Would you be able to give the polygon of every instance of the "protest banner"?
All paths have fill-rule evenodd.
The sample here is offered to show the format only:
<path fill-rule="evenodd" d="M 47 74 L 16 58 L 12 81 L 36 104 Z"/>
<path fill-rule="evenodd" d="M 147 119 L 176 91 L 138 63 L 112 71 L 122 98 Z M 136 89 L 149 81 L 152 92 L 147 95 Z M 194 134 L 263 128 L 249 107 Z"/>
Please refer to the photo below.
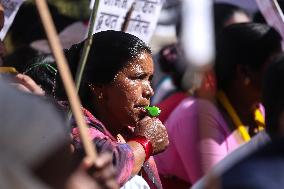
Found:
<path fill-rule="evenodd" d="M 134 8 L 133 12 L 132 12 L 126 28 L 124 32 L 130 33 L 138 37 L 144 41 L 149 42 L 154 32 L 158 19 L 164 0 L 101 0 L 99 4 L 97 17 L 95 21 L 96 22 L 94 30 L 94 33 L 107 30 L 113 30 L 120 31 L 124 22 L 125 22 L 126 16 L 133 4 Z"/>
<path fill-rule="evenodd" d="M 282 11 L 277 1 L 275 0 L 256 0 L 258 6 L 267 23 L 271 26 L 275 28 L 279 32 L 283 39 L 284 39 L 284 16 Z M 282 48 L 284 48 L 284 43 L 282 40 Z"/>
<path fill-rule="evenodd" d="M 0 2 L 4 8 L 4 17 L 5 21 L 4 22 L 4 26 L 1 31 L 0 34 L 0 38 L 2 41 L 5 37 L 9 29 L 12 24 L 17 13 L 20 7 L 25 0 L 0 0 Z"/>

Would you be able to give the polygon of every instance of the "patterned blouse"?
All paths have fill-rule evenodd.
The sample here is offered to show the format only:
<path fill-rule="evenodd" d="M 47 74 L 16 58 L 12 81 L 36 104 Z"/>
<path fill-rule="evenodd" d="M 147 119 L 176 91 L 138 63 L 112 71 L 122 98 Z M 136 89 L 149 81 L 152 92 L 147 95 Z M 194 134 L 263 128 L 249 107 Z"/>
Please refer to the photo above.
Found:
<path fill-rule="evenodd" d="M 131 178 L 131 174 L 134 164 L 134 156 L 132 151 L 129 145 L 125 143 L 119 143 L 110 133 L 100 121 L 96 118 L 87 110 L 83 108 L 83 112 L 85 117 L 86 122 L 89 127 L 89 134 L 92 140 L 96 146 L 98 153 L 103 152 L 111 152 L 113 155 L 113 164 L 116 170 L 118 170 L 116 179 L 119 185 L 122 186 Z M 141 173 L 143 177 L 148 183 L 151 189 L 163 189 L 160 181 L 155 163 L 152 157 L 144 163 Z M 82 150 L 82 145 L 80 141 L 79 134 L 79 130 L 76 126 L 74 119 L 72 121 L 73 130 L 72 128 L 73 142 L 76 150 Z"/>

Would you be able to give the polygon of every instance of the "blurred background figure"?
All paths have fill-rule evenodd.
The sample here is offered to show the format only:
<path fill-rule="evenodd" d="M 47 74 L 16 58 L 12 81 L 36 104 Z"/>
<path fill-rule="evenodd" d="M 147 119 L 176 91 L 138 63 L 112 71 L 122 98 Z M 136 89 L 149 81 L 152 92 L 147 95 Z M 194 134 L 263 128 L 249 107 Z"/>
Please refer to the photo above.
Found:
<path fill-rule="evenodd" d="M 284 127 L 284 101 L 283 97 L 284 93 L 284 88 L 278 84 L 284 83 L 284 55 L 282 54 L 281 56 L 277 57 L 273 63 L 269 66 L 265 76 L 263 92 L 263 102 L 266 112 L 266 131 L 273 142 L 263 147 L 252 154 L 239 161 L 232 167 L 221 174 L 221 178 L 220 180 L 222 188 L 226 189 L 229 188 L 259 188 L 263 189 L 274 188 L 278 188 L 282 186 L 284 177 L 283 173 L 284 165 L 283 147 Z"/>
<path fill-rule="evenodd" d="M 157 165 L 161 175 L 167 179 L 176 178 L 186 181 L 188 185 L 193 184 L 206 173 L 216 164 L 238 147 L 245 142 L 245 141 L 237 130 L 239 125 L 232 121 L 232 117 L 219 98 L 216 104 L 209 101 L 191 96 L 186 98 L 177 106 L 169 117 L 166 123 L 166 127 L 169 135 L 170 143 L 169 148 L 163 153 L 156 156 Z M 224 28 L 217 42 L 216 74 L 217 78 L 218 89 L 224 91 L 240 119 L 244 125 L 249 125 L 249 135 L 253 136 L 259 131 L 257 123 L 254 120 L 254 111 L 261 99 L 261 88 L 262 78 L 266 67 L 274 56 L 281 51 L 281 36 L 272 28 L 265 25 L 250 23 L 233 24 Z M 175 179 L 176 184 L 178 179 Z"/>
<path fill-rule="evenodd" d="M 188 64 L 185 61 L 183 57 L 183 51 L 179 43 L 173 44 L 163 47 L 159 53 L 156 57 L 155 66 L 155 74 L 153 80 L 153 86 L 155 90 L 155 94 L 151 100 L 153 104 L 158 104 L 174 93 L 184 91 L 190 89 L 184 89 L 182 85 L 182 78 Z M 214 3 L 214 16 L 215 38 L 217 38 L 222 28 L 228 25 L 235 23 L 239 23 L 248 22 L 251 20 L 249 16 L 245 11 L 240 8 L 236 6 L 224 3 Z M 178 41 L 180 40 L 181 24 L 181 14 L 176 23 L 176 32 Z M 187 81 L 188 83 L 192 83 L 194 81 Z M 176 98 L 171 97 L 171 100 Z"/>
<path fill-rule="evenodd" d="M 25 94 L 9 87 L 1 81 L 0 84 L 0 100 L 1 106 L 0 110 L 1 114 L 0 119 L 2 124 L 1 129 L 0 146 L 2 150 L 0 160 L 0 174 L 1 176 L 0 187 L 8 189 L 24 188 L 47 189 L 49 188 L 58 189 L 116 189 L 117 187 L 115 180 L 115 173 L 111 164 L 112 159 L 110 154 L 103 154 L 99 156 L 96 164 L 90 163 L 87 159 L 82 162 L 74 155 L 70 147 L 71 142 L 66 120 L 61 111 L 49 100 L 29 94 Z M 89 175 L 90 172 L 95 175 Z"/>

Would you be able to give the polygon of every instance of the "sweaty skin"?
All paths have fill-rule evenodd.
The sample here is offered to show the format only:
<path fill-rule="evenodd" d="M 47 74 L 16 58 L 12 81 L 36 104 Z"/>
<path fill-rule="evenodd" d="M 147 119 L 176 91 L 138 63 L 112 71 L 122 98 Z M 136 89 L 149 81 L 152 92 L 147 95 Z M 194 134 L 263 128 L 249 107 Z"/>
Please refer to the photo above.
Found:
<path fill-rule="evenodd" d="M 100 118 L 108 127 L 114 136 L 127 130 L 130 126 L 135 127 L 139 121 L 143 119 L 147 114 L 144 108 L 145 106 L 149 106 L 150 102 L 150 98 L 154 93 L 151 87 L 150 83 L 153 76 L 153 61 L 151 55 L 147 53 L 143 53 L 131 61 L 117 73 L 114 79 L 110 84 L 102 86 L 101 91 L 100 91 L 103 95 L 101 112 L 98 112 Z"/>
<path fill-rule="evenodd" d="M 98 117 L 106 126 L 113 135 L 114 136 L 121 134 L 127 142 L 127 143 L 131 148 L 133 152 L 135 161 L 132 173 L 132 175 L 136 175 L 140 170 L 145 160 L 145 151 L 141 144 L 134 141 L 128 140 L 136 136 L 144 136 L 151 141 L 153 148 L 153 154 L 155 154 L 165 150 L 169 142 L 165 126 L 157 119 L 147 116 L 147 112 L 144 107 L 150 105 L 150 99 L 154 93 L 150 83 L 154 72 L 152 56 L 147 53 L 142 53 L 136 58 L 129 61 L 127 65 L 120 70 L 116 75 L 113 81 L 109 84 L 98 87 L 94 90 L 97 94 L 96 95 L 102 94 L 102 98 L 98 100 L 97 109 L 101 111 L 96 112 Z"/>

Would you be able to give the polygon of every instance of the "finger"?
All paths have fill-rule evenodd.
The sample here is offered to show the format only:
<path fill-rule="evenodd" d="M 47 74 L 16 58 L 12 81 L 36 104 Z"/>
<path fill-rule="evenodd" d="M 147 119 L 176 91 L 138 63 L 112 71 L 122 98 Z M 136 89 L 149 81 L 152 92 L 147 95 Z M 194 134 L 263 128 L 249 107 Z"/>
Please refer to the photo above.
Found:
<path fill-rule="evenodd" d="M 36 85 L 37 85 L 29 76 L 22 74 L 17 74 L 15 77 L 15 79 L 19 82 L 24 85 L 31 90 L 32 88 L 33 90 L 33 86 Z"/>
<path fill-rule="evenodd" d="M 82 161 L 80 167 L 81 168 L 86 171 L 87 170 L 93 167 L 93 162 L 91 158 L 87 157 L 85 157 Z"/>
<path fill-rule="evenodd" d="M 28 76 L 23 74 L 17 74 L 15 77 L 16 80 L 27 88 L 33 93 L 40 95 L 44 95 L 44 92 L 39 85 L 36 84 L 35 81 Z"/>
<path fill-rule="evenodd" d="M 31 92 L 28 88 L 21 84 L 15 83 L 11 83 L 10 85 L 16 88 L 21 91 L 29 93 L 31 93 Z"/>
<path fill-rule="evenodd" d="M 110 179 L 112 180 L 107 180 L 109 181 L 105 182 L 105 188 L 103 189 L 118 189 L 119 187 L 119 186 L 115 179 Z"/>
<path fill-rule="evenodd" d="M 150 124 L 152 122 L 152 118 L 148 116 L 146 116 L 136 124 L 138 125 L 136 126 L 141 126 Z"/>
<path fill-rule="evenodd" d="M 108 165 L 112 164 L 112 158 L 113 158 L 111 153 L 103 153 L 96 159 L 95 164 L 95 168 L 97 169 L 101 169 Z"/>
<path fill-rule="evenodd" d="M 106 181 L 110 179 L 114 179 L 116 175 L 115 173 L 116 173 L 114 168 L 111 164 L 110 166 L 104 168 L 104 169 L 97 171 L 95 171 L 94 175 L 93 173 L 93 178 L 97 179 L 98 180 L 103 182 Z"/>

